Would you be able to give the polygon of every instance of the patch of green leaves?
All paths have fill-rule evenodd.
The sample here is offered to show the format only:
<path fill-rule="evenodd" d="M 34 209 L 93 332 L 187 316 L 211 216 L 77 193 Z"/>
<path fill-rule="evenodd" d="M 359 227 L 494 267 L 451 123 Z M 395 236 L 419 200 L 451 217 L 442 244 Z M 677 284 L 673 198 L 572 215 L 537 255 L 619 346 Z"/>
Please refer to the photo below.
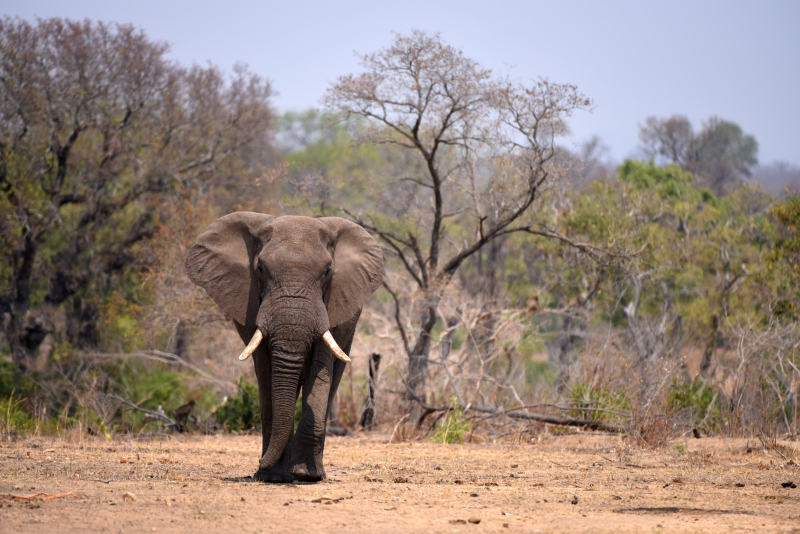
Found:
<path fill-rule="evenodd" d="M 538 384 L 549 388 L 553 386 L 558 376 L 558 369 L 556 365 L 548 361 L 543 361 L 529 360 L 525 362 L 525 378 L 526 386 L 530 386 Z"/>
<path fill-rule="evenodd" d="M 606 386 L 599 388 L 593 388 L 585 382 L 573 386 L 569 393 L 569 397 L 572 408 L 568 413 L 572 418 L 596 421 L 618 422 L 628 418 L 630 413 L 630 402 L 626 395 L 623 391 L 613 390 Z"/>
<path fill-rule="evenodd" d="M 685 454 L 689 452 L 689 451 L 685 444 L 680 443 L 673 445 L 673 447 L 672 447 L 674 451 L 681 454 Z"/>
<path fill-rule="evenodd" d="M 462 443 L 464 435 L 472 430 L 470 423 L 465 420 L 462 408 L 460 406 L 456 397 L 452 395 L 450 409 L 445 415 L 439 424 L 435 433 L 430 439 L 435 442 L 448 443 Z"/>
<path fill-rule="evenodd" d="M 674 412 L 684 411 L 689 413 L 692 424 L 698 425 L 705 420 L 705 426 L 710 429 L 718 429 L 723 423 L 723 415 L 718 403 L 716 403 L 714 391 L 701 382 L 688 380 L 681 382 L 674 379 L 667 400 L 667 406 Z"/>
<path fill-rule="evenodd" d="M 34 427 L 34 422 L 22 408 L 21 405 L 22 401 L 12 397 L 0 398 L 0 433 L 7 434 L 12 432 L 19 433 L 29 430 Z"/>
<path fill-rule="evenodd" d="M 259 403 L 258 390 L 256 385 L 240 380 L 236 394 L 228 398 L 226 402 L 216 410 L 216 416 L 217 422 L 224 426 L 230 431 L 238 431 L 247 430 L 253 428 L 260 428 L 261 424 L 261 419 Z"/>

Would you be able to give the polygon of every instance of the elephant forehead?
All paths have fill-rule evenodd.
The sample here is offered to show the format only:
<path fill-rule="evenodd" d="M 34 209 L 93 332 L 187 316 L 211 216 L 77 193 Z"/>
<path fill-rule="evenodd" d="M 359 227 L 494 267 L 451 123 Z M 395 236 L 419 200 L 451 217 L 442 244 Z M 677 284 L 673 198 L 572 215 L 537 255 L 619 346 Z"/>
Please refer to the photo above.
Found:
<path fill-rule="evenodd" d="M 286 237 L 295 237 L 305 239 L 309 239 L 314 238 L 318 239 L 323 238 L 327 241 L 331 236 L 330 230 L 325 224 L 318 220 L 310 217 L 294 216 L 282 216 L 274 219 L 272 225 L 275 232 L 282 234 Z"/>
<path fill-rule="evenodd" d="M 333 237 L 329 228 L 320 221 L 309 217 L 293 216 L 282 216 L 272 220 L 270 225 L 272 233 L 270 241 L 272 247 L 281 248 L 287 247 L 298 253 L 309 253 L 313 254 L 322 252 L 331 244 Z"/>

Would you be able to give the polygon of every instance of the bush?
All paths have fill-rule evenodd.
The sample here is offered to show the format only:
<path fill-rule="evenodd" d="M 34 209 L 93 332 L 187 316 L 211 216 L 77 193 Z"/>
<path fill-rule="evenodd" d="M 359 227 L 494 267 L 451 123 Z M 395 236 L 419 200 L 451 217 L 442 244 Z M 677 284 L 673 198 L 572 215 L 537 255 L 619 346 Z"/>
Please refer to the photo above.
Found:
<path fill-rule="evenodd" d="M 559 375 L 558 367 L 551 362 L 547 361 L 539 361 L 529 360 L 525 362 L 525 379 L 526 387 L 529 388 L 533 385 L 536 384 L 549 388 L 553 387 Z"/>
<path fill-rule="evenodd" d="M 432 441 L 446 443 L 462 442 L 464 434 L 472 430 L 470 423 L 464 420 L 463 411 L 454 395 L 451 399 L 451 406 L 441 422 L 438 426 L 436 433 L 431 438 Z"/>
<path fill-rule="evenodd" d="M 15 392 L 15 383 L 14 376 L 17 370 L 17 365 L 12 362 L 4 360 L 0 360 L 0 398 L 10 397 Z"/>
<path fill-rule="evenodd" d="M 13 396 L 17 398 L 23 398 L 28 397 L 34 393 L 34 383 L 32 380 L 36 375 L 31 376 L 20 373 L 18 365 L 14 362 L 4 359 L 0 355 L 0 398 L 4 398 Z"/>
<path fill-rule="evenodd" d="M 121 381 L 127 392 L 131 401 L 145 409 L 156 410 L 159 405 L 167 412 L 171 411 L 183 404 L 186 400 L 188 393 L 187 389 L 183 382 L 186 376 L 177 372 L 154 369 L 139 372 L 135 372 L 127 376 L 123 376 Z"/>
<path fill-rule="evenodd" d="M 715 401 L 716 395 L 712 388 L 706 386 L 702 382 L 687 380 L 683 382 L 674 379 L 666 403 L 673 412 L 688 412 L 692 426 L 699 426 L 705 421 L 704 426 L 709 430 L 717 430 L 723 425 L 723 416 L 719 404 Z"/>
<path fill-rule="evenodd" d="M 216 410 L 216 418 L 218 423 L 225 426 L 230 431 L 238 431 L 247 430 L 253 428 L 260 428 L 261 424 L 261 418 L 259 405 L 258 390 L 256 385 L 240 380 L 236 394 L 228 398 L 226 402 Z"/>
<path fill-rule="evenodd" d="M 91 390 L 83 392 L 85 396 L 91 397 L 105 393 L 117 395 L 132 402 L 142 408 L 153 411 L 158 411 L 159 405 L 167 417 L 173 417 L 176 409 L 190 400 L 195 400 L 193 416 L 199 421 L 204 419 L 219 402 L 219 398 L 210 386 L 196 383 L 189 374 L 168 370 L 166 365 L 132 360 L 106 363 L 98 369 L 96 380 L 87 380 L 87 385 Z M 163 423 L 151 420 L 144 413 L 123 405 L 114 419 L 106 418 L 106 422 L 114 431 L 121 432 L 139 431 L 143 429 L 153 430 L 161 427 Z M 69 415 L 79 415 L 77 410 Z M 94 415 L 88 419 L 94 421 Z"/>
<path fill-rule="evenodd" d="M 7 397 L 0 400 L 0 431 L 2 434 L 15 433 L 20 433 L 33 428 L 33 420 L 20 408 L 21 401 L 17 400 L 12 397 Z"/>
<path fill-rule="evenodd" d="M 630 411 L 630 403 L 624 392 L 612 390 L 606 386 L 599 388 L 591 388 L 588 383 L 581 383 L 576 385 L 570 390 L 569 397 L 573 408 L 568 412 L 572 418 L 596 421 L 618 422 L 629 417 Z"/>

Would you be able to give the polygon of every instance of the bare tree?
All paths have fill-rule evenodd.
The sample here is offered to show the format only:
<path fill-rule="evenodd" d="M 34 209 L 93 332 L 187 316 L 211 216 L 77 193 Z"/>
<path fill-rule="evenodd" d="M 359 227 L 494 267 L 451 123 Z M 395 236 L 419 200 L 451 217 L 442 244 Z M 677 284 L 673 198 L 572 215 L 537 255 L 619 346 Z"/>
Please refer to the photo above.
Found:
<path fill-rule="evenodd" d="M 389 282 L 384 285 L 396 302 L 396 321 L 408 358 L 407 397 L 422 403 L 433 329 L 439 316 L 438 308 L 444 291 L 463 262 L 494 241 L 513 233 L 525 232 L 551 239 L 564 239 L 537 217 L 537 200 L 547 184 L 559 178 L 556 139 L 566 132 L 565 119 L 575 110 L 591 108 L 592 103 L 572 85 L 557 84 L 544 79 L 526 84 L 492 76 L 491 72 L 445 43 L 436 35 L 414 30 L 409 36 L 397 34 L 390 47 L 361 57 L 365 73 L 343 76 L 330 86 L 322 102 L 333 110 L 366 118 L 368 126 L 359 141 L 399 147 L 408 152 L 416 164 L 405 166 L 406 174 L 388 182 L 384 192 L 386 202 L 373 212 L 348 213 L 353 219 L 380 238 L 387 252 L 401 264 L 421 297 L 414 332 L 407 331 L 401 318 L 401 294 Z"/>

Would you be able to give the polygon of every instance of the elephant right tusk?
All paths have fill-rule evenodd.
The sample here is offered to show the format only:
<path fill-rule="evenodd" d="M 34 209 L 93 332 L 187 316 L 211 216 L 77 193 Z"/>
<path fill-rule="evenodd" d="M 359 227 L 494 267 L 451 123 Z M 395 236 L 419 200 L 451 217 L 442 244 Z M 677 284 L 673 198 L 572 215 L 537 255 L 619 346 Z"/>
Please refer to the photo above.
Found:
<path fill-rule="evenodd" d="M 345 362 L 351 362 L 351 359 L 345 353 L 338 345 L 331 334 L 330 331 L 326 331 L 322 337 L 326 344 L 331 350 L 337 358 Z"/>
<path fill-rule="evenodd" d="M 262 340 L 263 339 L 263 335 L 260 330 L 257 328 L 251 340 L 245 349 L 239 357 L 239 360 L 245 360 L 252 355 Z"/>

